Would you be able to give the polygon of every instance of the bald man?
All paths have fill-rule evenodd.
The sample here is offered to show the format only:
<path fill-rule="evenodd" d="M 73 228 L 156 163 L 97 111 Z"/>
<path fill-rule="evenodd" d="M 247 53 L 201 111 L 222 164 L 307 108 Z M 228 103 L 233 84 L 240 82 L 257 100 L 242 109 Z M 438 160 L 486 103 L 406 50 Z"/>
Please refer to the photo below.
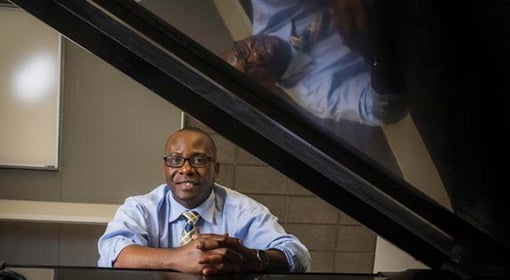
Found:
<path fill-rule="evenodd" d="M 356 27 L 365 28 L 366 24 L 360 0 L 351 1 L 258 0 L 252 1 L 253 13 L 253 35 L 233 43 L 232 47 L 220 54 L 221 58 L 240 71 L 281 97 L 291 101 L 317 117 L 336 121 L 345 120 L 372 126 L 378 126 L 397 123 L 407 115 L 407 99 L 398 91 L 378 91 L 372 87 L 371 65 L 357 52 L 347 44 L 348 40 L 346 24 L 350 22 L 356 22 Z M 349 11 L 356 11 L 354 18 L 346 17 Z M 366 53 L 366 46 L 357 46 Z"/>
<path fill-rule="evenodd" d="M 225 274 L 243 272 L 289 271 L 303 272 L 309 269 L 311 259 L 307 248 L 294 236 L 287 234 L 267 208 L 254 200 L 240 193 L 215 183 L 220 167 L 217 157 L 215 144 L 211 137 L 201 130 L 194 128 L 184 128 L 170 135 L 166 143 L 163 166 L 166 182 L 145 195 L 129 197 L 119 209 L 98 243 L 100 258 L 97 265 L 104 267 L 168 269 L 190 273 L 211 274 Z"/>

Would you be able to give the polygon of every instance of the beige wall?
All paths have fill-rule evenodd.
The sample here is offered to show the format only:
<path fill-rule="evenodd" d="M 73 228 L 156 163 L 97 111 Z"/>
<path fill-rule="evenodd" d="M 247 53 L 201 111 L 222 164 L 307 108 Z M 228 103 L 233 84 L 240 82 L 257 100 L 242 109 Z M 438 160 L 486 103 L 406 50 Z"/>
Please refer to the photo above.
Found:
<path fill-rule="evenodd" d="M 8 199 L 100 203 L 121 203 L 125 196 L 145 192 L 162 181 L 161 162 L 164 140 L 169 132 L 179 128 L 181 124 L 181 112 L 174 106 L 151 92 L 90 53 L 66 40 L 64 47 L 64 89 L 63 123 L 61 145 L 61 167 L 59 171 L 47 171 L 12 169 L 0 169 L 0 199 Z M 35 264 L 94 265 L 97 259 L 96 241 L 104 230 L 104 226 L 80 225 L 65 225 L 46 223 L 24 223 L 0 222 L 0 258 L 10 263 Z"/>

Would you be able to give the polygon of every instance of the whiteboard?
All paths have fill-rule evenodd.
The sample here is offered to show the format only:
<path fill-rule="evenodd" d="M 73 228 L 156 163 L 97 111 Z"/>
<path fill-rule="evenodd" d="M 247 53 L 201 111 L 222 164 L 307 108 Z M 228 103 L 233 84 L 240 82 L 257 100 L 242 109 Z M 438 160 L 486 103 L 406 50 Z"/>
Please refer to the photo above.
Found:
<path fill-rule="evenodd" d="M 58 170 L 59 136 L 61 57 L 61 36 L 55 31 L 29 14 L 18 8 L 0 7 L 0 153 L 0 167 L 46 169 Z"/>

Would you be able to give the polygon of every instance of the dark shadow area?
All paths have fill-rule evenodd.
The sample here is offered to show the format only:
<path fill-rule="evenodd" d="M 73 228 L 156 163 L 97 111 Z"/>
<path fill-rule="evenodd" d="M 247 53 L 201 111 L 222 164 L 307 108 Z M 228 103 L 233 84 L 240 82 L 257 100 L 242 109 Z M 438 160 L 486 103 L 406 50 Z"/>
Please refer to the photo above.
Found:
<path fill-rule="evenodd" d="M 400 54 L 402 58 L 401 69 L 405 77 L 405 89 L 410 95 L 410 112 L 440 174 L 452 202 L 455 213 L 478 226 L 508 245 L 510 233 L 504 222 L 508 220 L 510 211 L 500 183 L 506 181 L 503 164 L 497 159 L 508 153 L 508 138 L 502 134 L 503 122 L 507 119 L 504 107 L 505 94 L 509 91 L 508 83 L 504 82 L 508 72 L 505 65 L 509 61 L 510 33 L 508 1 L 493 1 L 489 3 L 474 1 L 461 2 L 425 1 L 405 1 L 405 17 L 401 27 Z"/>
<path fill-rule="evenodd" d="M 442 1 L 411 1 L 393 0 L 389 1 L 330 1 L 336 4 L 335 9 L 341 9 L 346 5 L 354 10 L 355 5 L 363 5 L 368 26 L 363 30 L 356 26 L 356 11 L 350 11 L 355 16 L 347 24 L 350 28 L 349 37 L 343 36 L 344 42 L 352 50 L 363 57 L 370 70 L 372 87 L 381 94 L 392 93 L 405 96 L 407 108 L 428 150 L 445 186 L 456 214 L 508 245 L 510 233 L 503 221 L 508 220 L 510 212 L 500 182 L 505 182 L 503 166 L 498 160 L 498 155 L 507 155 L 507 137 L 498 129 L 506 119 L 505 100 L 509 87 L 505 80 L 507 73 L 506 64 L 509 60 L 510 44 L 509 1 L 493 1 L 489 3 L 480 3 L 476 1 L 455 1 L 446 3 Z M 320 130 L 340 143 L 344 141 L 395 173 L 400 174 L 381 130 L 377 128 L 354 122 L 313 117 L 314 113 L 300 112 L 299 105 L 294 104 L 295 110 L 308 119 Z M 272 5 L 242 0 L 242 5 L 252 21 L 261 15 L 257 10 L 265 10 Z M 268 19 L 279 23 L 278 28 L 266 27 L 260 31 L 254 30 L 256 35 L 278 34 L 282 19 Z M 290 12 L 282 8 L 281 15 L 301 14 L 295 11 Z M 295 10 L 301 7 L 297 3 Z"/>

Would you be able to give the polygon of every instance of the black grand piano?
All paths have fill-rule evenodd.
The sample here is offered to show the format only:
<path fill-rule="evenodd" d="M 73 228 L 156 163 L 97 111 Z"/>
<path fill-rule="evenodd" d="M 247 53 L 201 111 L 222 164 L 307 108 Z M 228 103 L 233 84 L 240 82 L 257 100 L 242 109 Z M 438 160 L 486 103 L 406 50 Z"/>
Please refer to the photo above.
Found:
<path fill-rule="evenodd" d="M 420 261 L 429 268 L 369 274 L 339 274 L 329 273 L 242 275 L 231 276 L 226 279 L 510 279 L 510 232 L 507 225 L 510 211 L 504 191 L 506 183 L 505 171 L 508 146 L 505 125 L 507 119 L 505 97 L 510 92 L 507 80 L 510 41 L 509 2 L 502 0 L 486 2 L 472 1 L 428 1 L 416 0 L 364 1 L 370 26 L 368 35 L 360 34 L 359 41 L 371 43 L 359 51 L 371 65 L 370 73 L 376 90 L 394 90 L 405 96 L 407 109 L 438 172 L 453 207 L 448 209 L 408 181 L 399 173 L 367 153 L 363 148 L 375 144 L 384 128 L 318 118 L 239 72 L 218 57 L 145 7 L 143 1 L 113 0 L 9 0 L 14 4 L 30 13 L 216 131 L 231 141 L 255 155 Z M 203 279 L 199 276 L 166 271 L 101 269 L 78 267 L 10 267 L 8 261 L 0 279 L 14 270 L 28 276 L 38 272 L 52 279 Z M 240 1 L 249 18 L 254 9 L 250 1 Z"/>

